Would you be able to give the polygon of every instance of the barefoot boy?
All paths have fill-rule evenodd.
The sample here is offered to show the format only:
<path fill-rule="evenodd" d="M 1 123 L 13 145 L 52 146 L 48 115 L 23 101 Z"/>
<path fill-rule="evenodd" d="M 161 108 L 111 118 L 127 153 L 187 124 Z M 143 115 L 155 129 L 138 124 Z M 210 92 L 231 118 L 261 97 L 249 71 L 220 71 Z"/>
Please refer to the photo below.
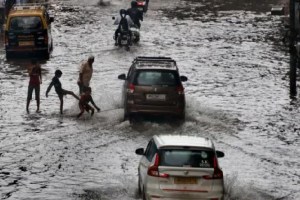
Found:
<path fill-rule="evenodd" d="M 91 87 L 87 87 L 85 91 L 81 96 L 80 100 L 79 101 L 79 107 L 81 112 L 77 115 L 77 118 L 79 118 L 84 112 L 85 109 L 88 113 L 91 109 L 91 116 L 93 116 L 94 112 L 94 108 L 93 108 L 87 103 L 91 102 L 92 105 L 96 108 L 99 113 L 100 109 L 101 108 L 98 108 L 95 104 L 91 95 Z"/>
<path fill-rule="evenodd" d="M 79 100 L 79 97 L 75 95 L 72 91 L 69 91 L 62 89 L 61 82 L 60 83 L 59 79 L 62 75 L 62 74 L 61 70 L 57 70 L 55 71 L 55 75 L 52 80 L 52 81 L 48 87 L 46 93 L 46 97 L 48 97 L 48 94 L 52 87 L 53 85 L 54 87 L 56 92 L 60 100 L 60 114 L 63 114 L 63 96 L 68 94 L 73 96 L 77 99 Z"/>

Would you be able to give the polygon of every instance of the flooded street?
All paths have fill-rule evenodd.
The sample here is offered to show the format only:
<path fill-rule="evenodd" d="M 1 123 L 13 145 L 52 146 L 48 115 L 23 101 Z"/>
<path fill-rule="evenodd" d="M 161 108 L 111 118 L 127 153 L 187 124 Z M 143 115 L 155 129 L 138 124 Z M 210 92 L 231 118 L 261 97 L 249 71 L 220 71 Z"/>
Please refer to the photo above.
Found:
<path fill-rule="evenodd" d="M 226 200 L 300 200 L 300 194 L 300 122 L 300 101 L 289 99 L 289 58 L 288 49 L 282 42 L 282 25 L 280 17 L 270 15 L 271 6 L 277 4 L 281 0 L 234 0 L 228 1 L 184 0 L 150 0 L 149 9 L 142 23 L 140 44 L 133 46 L 129 52 L 114 46 L 113 36 L 115 29 L 112 18 L 122 8 L 127 8 L 131 5 L 129 0 L 111 0 L 109 5 L 100 7 L 97 0 L 74 0 L 70 1 L 52 1 L 51 12 L 56 17 L 52 27 L 54 47 L 50 60 L 42 62 L 41 113 L 35 113 L 36 102 L 32 100 L 29 115 L 26 111 L 29 59 L 23 58 L 11 61 L 6 61 L 3 41 L 1 41 L 0 64 L 0 198 L 10 200 L 126 200 L 141 199 L 137 194 L 137 168 L 140 157 L 134 154 L 136 148 L 145 147 L 153 134 L 180 134 L 205 136 L 213 139 L 217 149 L 224 151 L 226 157 L 219 159 L 225 178 Z M 169 56 L 176 60 L 182 75 L 186 75 L 189 80 L 184 83 L 187 103 L 186 121 L 178 126 L 167 120 L 147 120 L 133 124 L 123 120 L 123 111 L 121 101 L 121 89 L 123 82 L 117 78 L 119 74 L 126 73 L 132 61 L 136 56 Z M 45 92 L 57 68 L 64 72 L 60 79 L 64 89 L 78 93 L 77 81 L 81 61 L 87 59 L 89 55 L 95 55 L 94 72 L 91 83 L 94 101 L 103 110 L 91 117 L 86 113 L 81 119 L 76 119 L 79 110 L 77 101 L 71 95 L 64 98 L 64 115 L 59 115 L 59 100 L 53 88 L 46 99 Z"/>

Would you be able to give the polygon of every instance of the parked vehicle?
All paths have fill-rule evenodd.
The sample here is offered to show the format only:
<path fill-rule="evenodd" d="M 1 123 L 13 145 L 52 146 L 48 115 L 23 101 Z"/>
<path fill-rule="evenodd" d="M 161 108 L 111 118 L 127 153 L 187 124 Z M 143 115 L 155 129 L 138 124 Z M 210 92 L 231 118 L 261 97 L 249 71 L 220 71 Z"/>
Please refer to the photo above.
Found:
<path fill-rule="evenodd" d="M 7 60 L 11 58 L 17 53 L 30 53 L 35 55 L 37 54 L 42 56 L 48 59 L 53 48 L 53 42 L 51 34 L 51 24 L 54 20 L 54 18 L 50 17 L 45 7 L 37 5 L 31 6 L 21 5 L 19 6 L 14 6 L 10 12 L 7 18 L 5 28 L 5 47 Z"/>
<path fill-rule="evenodd" d="M 179 75 L 179 70 L 177 66 L 176 61 L 168 57 L 136 57 L 134 60 L 127 74 L 127 76 L 124 74 L 119 75 L 118 78 L 125 81 L 123 86 L 122 95 L 124 110 L 124 119 L 133 119 L 138 114 L 163 115 L 167 115 L 174 116 L 183 120 L 185 116 L 185 97 L 184 88 L 181 82 L 187 81 L 187 77 Z"/>
<path fill-rule="evenodd" d="M 218 158 L 224 157 L 224 153 L 220 151 L 216 151 L 213 143 L 210 139 L 196 136 L 168 135 L 155 135 L 149 142 L 146 149 L 140 148 L 136 150 L 136 154 L 141 155 L 142 157 L 138 166 L 138 187 L 143 200 L 169 199 L 176 200 L 194 200 L 198 199 L 217 200 L 223 200 L 224 196 L 224 186 L 223 173 L 218 163 Z"/>

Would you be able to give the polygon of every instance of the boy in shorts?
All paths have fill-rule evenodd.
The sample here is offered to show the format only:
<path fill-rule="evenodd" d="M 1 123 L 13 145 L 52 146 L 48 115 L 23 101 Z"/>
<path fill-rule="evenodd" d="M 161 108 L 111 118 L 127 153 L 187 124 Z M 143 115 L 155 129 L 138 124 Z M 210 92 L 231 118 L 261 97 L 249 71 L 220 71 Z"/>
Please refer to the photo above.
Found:
<path fill-rule="evenodd" d="M 46 93 L 46 97 L 48 97 L 48 94 L 52 87 L 53 85 L 54 87 L 56 92 L 59 98 L 60 102 L 60 114 L 63 114 L 63 96 L 68 94 L 74 96 L 74 98 L 78 99 L 79 101 L 79 97 L 78 96 L 74 94 L 74 92 L 62 89 L 61 82 L 60 83 L 59 79 L 62 75 L 62 74 L 61 70 L 56 70 L 55 73 L 55 75 L 52 80 L 50 84 L 47 89 Z"/>

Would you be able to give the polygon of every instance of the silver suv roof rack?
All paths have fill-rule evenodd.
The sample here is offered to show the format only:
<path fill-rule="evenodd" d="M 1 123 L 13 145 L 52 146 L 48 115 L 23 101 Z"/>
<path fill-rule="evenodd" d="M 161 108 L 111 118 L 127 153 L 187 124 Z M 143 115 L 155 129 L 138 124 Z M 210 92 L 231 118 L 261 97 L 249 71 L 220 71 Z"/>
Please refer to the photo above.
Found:
<path fill-rule="evenodd" d="M 176 61 L 169 57 L 147 57 L 139 56 L 141 57 L 136 57 L 133 62 L 171 62 L 175 64 L 176 66 Z"/>
<path fill-rule="evenodd" d="M 177 70 L 177 68 L 176 61 L 169 57 L 147 57 L 139 56 L 141 57 L 136 57 L 133 62 L 133 64 L 136 64 L 136 67 L 141 68 L 147 67 L 164 68 L 168 68 L 172 69 Z"/>

